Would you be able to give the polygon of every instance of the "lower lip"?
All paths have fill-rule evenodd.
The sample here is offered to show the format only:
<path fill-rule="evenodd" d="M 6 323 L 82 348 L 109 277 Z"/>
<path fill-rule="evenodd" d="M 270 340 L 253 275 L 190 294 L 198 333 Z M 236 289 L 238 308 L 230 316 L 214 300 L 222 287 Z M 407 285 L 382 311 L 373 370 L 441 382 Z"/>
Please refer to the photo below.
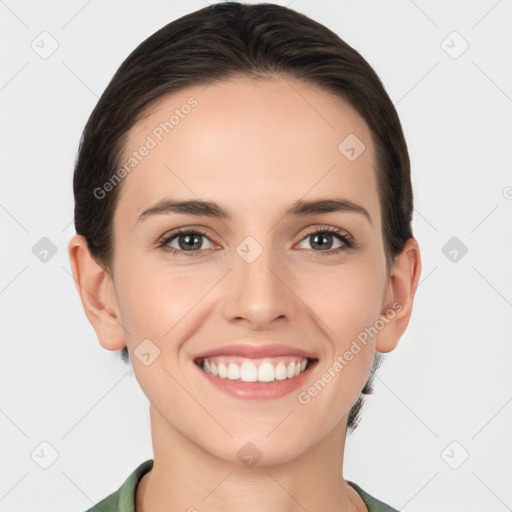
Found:
<path fill-rule="evenodd" d="M 311 371 L 318 361 L 316 360 L 311 362 L 305 370 L 296 377 L 290 379 L 278 380 L 269 383 L 259 382 L 243 382 L 217 377 L 204 371 L 196 364 L 199 371 L 206 379 L 220 390 L 229 395 L 240 399 L 255 400 L 270 400 L 279 398 L 291 393 L 301 387 L 308 378 Z"/>

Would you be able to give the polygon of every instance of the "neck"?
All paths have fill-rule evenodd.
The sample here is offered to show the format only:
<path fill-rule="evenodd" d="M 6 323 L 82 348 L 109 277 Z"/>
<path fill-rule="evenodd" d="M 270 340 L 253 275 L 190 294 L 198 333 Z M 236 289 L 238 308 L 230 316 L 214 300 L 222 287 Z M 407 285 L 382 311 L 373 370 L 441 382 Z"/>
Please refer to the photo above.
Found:
<path fill-rule="evenodd" d="M 240 463 L 220 459 L 207 452 L 172 428 L 154 407 L 150 406 L 151 427 L 154 453 L 153 469 L 145 475 L 139 483 L 136 493 L 136 512 L 182 511 L 237 512 L 243 507 L 244 512 L 268 511 L 297 512 L 307 510 L 322 510 L 336 512 L 366 512 L 367 508 L 355 490 L 344 481 L 342 468 L 346 429 L 346 424 L 334 429 L 322 442 L 290 461 L 269 465 L 247 467 Z"/>

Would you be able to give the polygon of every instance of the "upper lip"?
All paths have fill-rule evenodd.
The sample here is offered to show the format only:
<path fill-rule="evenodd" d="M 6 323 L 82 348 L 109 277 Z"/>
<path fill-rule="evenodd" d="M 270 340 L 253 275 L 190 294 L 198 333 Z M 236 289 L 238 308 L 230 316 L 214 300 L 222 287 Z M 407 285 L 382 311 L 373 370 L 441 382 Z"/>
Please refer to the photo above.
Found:
<path fill-rule="evenodd" d="M 259 358 L 285 356 L 298 356 L 316 360 L 315 354 L 296 347 L 282 344 L 255 345 L 253 344 L 230 344 L 203 352 L 195 356 L 195 360 L 216 356 L 237 356 L 249 358 Z"/>

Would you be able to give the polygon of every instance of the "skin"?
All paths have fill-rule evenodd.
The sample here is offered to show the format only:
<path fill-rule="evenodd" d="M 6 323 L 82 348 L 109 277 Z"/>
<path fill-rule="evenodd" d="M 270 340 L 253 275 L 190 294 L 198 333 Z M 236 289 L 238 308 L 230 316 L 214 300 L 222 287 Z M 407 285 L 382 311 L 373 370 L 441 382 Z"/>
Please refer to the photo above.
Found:
<path fill-rule="evenodd" d="M 74 235 L 69 244 L 69 257 L 84 309 L 104 349 L 115 350 L 128 346 L 136 378 L 149 400 L 155 467 L 141 480 L 136 493 L 136 510 L 157 512 L 165 510 L 238 511 L 302 510 L 363 511 L 367 509 L 358 494 L 343 480 L 343 458 L 348 415 L 369 374 L 375 351 L 385 353 L 394 349 L 408 324 L 422 267 L 418 242 L 412 237 L 392 265 L 390 278 L 386 272 L 373 144 L 369 127 L 349 104 L 324 91 L 294 79 L 279 77 L 264 80 L 232 79 L 206 87 L 192 87 L 161 99 L 131 131 L 124 156 L 139 148 L 155 128 L 193 95 L 199 103 L 123 180 L 120 198 L 114 217 L 115 250 L 111 275 L 92 259 L 82 236 Z M 366 327 L 370 326 L 397 301 L 403 307 L 306 406 L 297 401 L 297 391 L 275 400 L 247 401 L 227 396 L 205 382 L 192 360 L 198 353 L 243 339 L 254 344 L 282 343 L 314 352 L 320 360 L 302 390 L 307 390 Z M 141 212 L 163 198 L 215 200 L 231 213 L 231 220 L 171 213 L 136 222 Z M 335 197 L 348 199 L 367 209 L 371 223 L 362 214 L 344 211 L 286 218 L 283 211 L 295 201 Z M 157 247 L 157 241 L 178 227 L 201 228 L 208 232 L 195 256 L 175 256 Z M 348 249 L 332 234 L 332 248 L 342 248 L 337 254 L 326 255 L 307 231 L 328 226 L 340 228 L 357 240 L 358 248 Z M 338 144 L 353 132 L 367 147 L 353 163 L 338 150 Z M 160 356 L 146 367 L 132 352 L 147 337 L 160 349 Z M 252 264 L 241 258 L 235 248 L 249 235 L 264 249 Z M 249 441 L 262 453 L 259 462 L 250 468 L 241 463 L 236 453 Z M 168 244 L 185 252 L 186 243 L 178 237 Z"/>

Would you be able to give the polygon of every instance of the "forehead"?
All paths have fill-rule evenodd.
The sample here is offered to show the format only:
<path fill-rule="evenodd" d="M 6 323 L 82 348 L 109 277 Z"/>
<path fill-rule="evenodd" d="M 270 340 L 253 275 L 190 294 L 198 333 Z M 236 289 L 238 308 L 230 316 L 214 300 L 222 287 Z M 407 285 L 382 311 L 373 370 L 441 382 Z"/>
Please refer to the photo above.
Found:
<path fill-rule="evenodd" d="M 330 194 L 356 199 L 372 212 L 376 221 L 380 220 L 375 171 L 376 166 L 371 133 L 363 119 L 347 102 L 328 92 L 296 79 L 280 77 L 268 80 L 239 78 L 188 88 L 159 99 L 131 130 L 122 157 L 122 165 L 133 159 L 133 167 L 125 166 L 129 171 L 123 179 L 121 194 L 116 215 L 135 219 L 140 212 L 163 197 L 212 199 L 222 196 L 222 201 L 245 211 L 250 205 L 265 204 L 266 209 L 302 198 Z"/>

